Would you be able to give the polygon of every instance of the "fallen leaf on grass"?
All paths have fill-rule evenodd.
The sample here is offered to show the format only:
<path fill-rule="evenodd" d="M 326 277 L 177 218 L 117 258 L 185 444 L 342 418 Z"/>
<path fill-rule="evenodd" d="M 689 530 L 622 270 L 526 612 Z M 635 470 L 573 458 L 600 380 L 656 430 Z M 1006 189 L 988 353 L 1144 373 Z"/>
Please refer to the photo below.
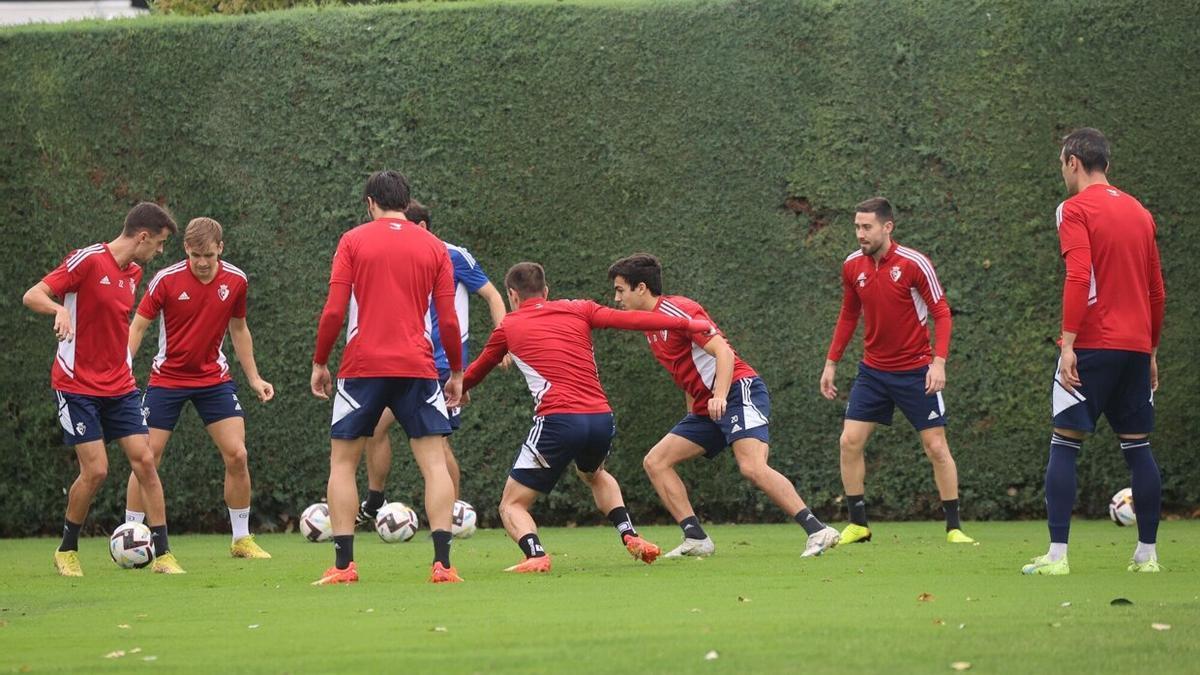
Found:
<path fill-rule="evenodd" d="M 142 652 L 142 648 L 138 647 L 136 647 L 129 650 L 130 655 L 131 654 L 136 654 Z"/>
<path fill-rule="evenodd" d="M 742 596 L 738 596 L 737 601 L 743 603 L 748 603 L 753 601 L 750 598 Z"/>
<path fill-rule="evenodd" d="M 117 650 L 106 654 L 104 658 L 111 659 L 120 658 L 125 656 L 126 652 L 122 650 Z"/>
<path fill-rule="evenodd" d="M 248 629 L 256 629 L 260 627 L 260 624 L 252 624 L 248 626 Z"/>
<path fill-rule="evenodd" d="M 719 656 L 718 652 L 714 650 L 710 650 L 704 656 L 705 660 L 709 661 L 718 660 Z"/>
<path fill-rule="evenodd" d="M 939 618 L 933 620 L 934 625 L 942 626 L 946 625 L 945 624 L 944 620 L 943 620 Z"/>
<path fill-rule="evenodd" d="M 701 613 L 702 610 L 698 608 L 693 608 L 689 611 L 692 613 Z"/>
<path fill-rule="evenodd" d="M 436 627 L 432 628 L 432 632 L 439 632 L 443 633 L 447 632 L 447 628 L 443 626 L 434 626 Z"/>
<path fill-rule="evenodd" d="M 1158 631 L 1166 631 L 1171 629 L 1171 624 L 1156 623 L 1152 623 L 1151 628 Z"/>
<path fill-rule="evenodd" d="M 953 670 L 960 671 L 964 671 L 969 669 L 972 667 L 971 663 L 963 661 L 958 661 L 950 664 L 950 666 Z"/>
<path fill-rule="evenodd" d="M 1060 603 L 1060 607 L 1066 608 L 1071 606 L 1071 602 L 1067 601 Z"/>
<path fill-rule="evenodd" d="M 128 624 L 119 624 L 116 626 L 120 629 L 128 629 L 132 627 Z"/>
<path fill-rule="evenodd" d="M 917 597 L 918 601 L 923 602 L 929 602 L 934 600 L 935 598 L 933 594 L 924 592 Z"/>
<path fill-rule="evenodd" d="M 1050 627 L 1055 628 L 1060 628 L 1062 624 L 1059 622 L 1055 622 L 1050 624 Z"/>
<path fill-rule="evenodd" d="M 143 661 L 149 662 L 156 661 L 158 657 L 153 655 L 151 655 L 143 657 Z"/>

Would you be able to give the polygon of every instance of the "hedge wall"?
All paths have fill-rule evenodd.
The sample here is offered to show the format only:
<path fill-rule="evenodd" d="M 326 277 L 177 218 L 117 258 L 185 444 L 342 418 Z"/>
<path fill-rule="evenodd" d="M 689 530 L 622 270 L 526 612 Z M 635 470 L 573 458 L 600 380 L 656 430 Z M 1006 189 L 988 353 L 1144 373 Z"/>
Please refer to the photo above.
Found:
<path fill-rule="evenodd" d="M 956 314 L 947 396 L 967 518 L 1040 517 L 1061 276 L 1052 212 L 1063 196 L 1055 141 L 1074 126 L 1105 129 L 1115 146 L 1113 181 L 1141 198 L 1156 215 L 1169 295 L 1155 439 L 1170 511 L 1187 512 L 1200 502 L 1200 371 L 1197 367 L 1200 225 L 1190 168 L 1200 149 L 1200 54 L 1189 9 L 1172 0 L 907 2 L 727 1 L 462 3 L 293 11 L 247 17 L 167 18 L 0 31 L 0 212 L 9 246 L 2 264 L 0 383 L 0 535 L 55 531 L 76 461 L 61 444 L 47 379 L 54 345 L 49 319 L 24 310 L 20 295 L 72 247 L 112 237 L 131 202 L 152 198 L 170 206 L 181 222 L 201 214 L 227 225 L 227 257 L 251 274 L 250 317 L 260 369 L 279 391 L 276 402 L 247 405 L 258 526 L 279 529 L 325 490 L 329 406 L 307 394 L 309 359 L 337 236 L 362 220 L 361 183 L 371 170 L 391 166 L 408 172 L 445 240 L 469 246 L 495 278 L 517 260 L 544 262 L 555 296 L 608 300 L 605 267 L 617 256 L 648 249 L 666 261 L 668 289 L 703 301 L 774 394 L 773 460 L 824 517 L 839 510 L 837 443 L 842 405 L 820 399 L 816 386 L 838 305 L 839 262 L 854 248 L 851 206 L 868 195 L 888 194 L 899 207 L 898 239 L 932 256 Z M 640 456 L 683 412 L 682 398 L 635 334 L 599 334 L 596 354 L 621 427 L 610 463 L 638 520 L 666 517 L 640 467 Z M 491 524 L 506 470 L 529 426 L 530 402 L 516 373 L 498 374 L 479 389 L 455 440 L 464 468 L 463 494 Z M 173 528 L 226 529 L 220 460 L 190 411 L 172 441 L 163 470 Z M 938 518 L 932 477 L 914 434 L 901 419 L 869 446 L 869 498 L 878 517 Z M 777 520 L 776 510 L 743 481 L 729 455 L 684 469 L 701 516 L 715 520 Z M 1081 509 L 1094 516 L 1128 479 L 1114 437 L 1106 428 L 1087 444 L 1081 467 Z M 543 522 L 599 522 L 586 491 L 569 478 L 539 510 Z M 125 461 L 113 447 L 111 475 L 92 512 L 95 528 L 120 520 Z M 410 458 L 400 451 L 389 495 L 419 504 L 419 476 Z M 845 393 L 861 346 L 854 346 L 842 367 L 838 384 Z M 182 257 L 174 238 L 151 272 Z M 483 308 L 471 320 L 477 346 L 487 332 Z M 135 363 L 143 378 L 154 345 L 147 344 Z"/>

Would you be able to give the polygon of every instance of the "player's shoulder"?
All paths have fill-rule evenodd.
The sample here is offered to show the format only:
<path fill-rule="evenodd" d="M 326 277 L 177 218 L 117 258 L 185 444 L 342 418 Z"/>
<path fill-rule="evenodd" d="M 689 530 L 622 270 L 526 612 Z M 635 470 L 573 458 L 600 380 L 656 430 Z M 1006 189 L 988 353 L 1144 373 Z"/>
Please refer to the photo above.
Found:
<path fill-rule="evenodd" d="M 226 260 L 222 259 L 221 264 L 222 272 L 226 273 L 232 276 L 240 279 L 242 283 L 248 283 L 248 275 L 240 268 Z"/>
<path fill-rule="evenodd" d="M 895 248 L 895 252 L 898 257 L 909 262 L 924 268 L 927 267 L 932 267 L 932 262 L 929 256 L 918 250 L 911 247 L 896 244 Z"/>
<path fill-rule="evenodd" d="M 864 257 L 863 251 L 859 248 L 850 253 L 844 258 L 843 267 L 851 266 Z"/>
<path fill-rule="evenodd" d="M 79 248 L 72 251 L 65 257 L 62 264 L 66 267 L 67 271 L 75 271 L 81 267 L 85 268 L 89 265 L 103 258 L 102 254 L 105 250 L 104 243 L 97 243 L 91 245 Z"/>
<path fill-rule="evenodd" d="M 467 248 L 447 242 L 443 242 L 451 258 L 456 262 L 462 262 L 471 267 L 477 266 L 477 261 Z"/>
<path fill-rule="evenodd" d="M 187 270 L 187 260 L 183 260 L 166 267 L 157 272 L 153 277 L 147 289 L 147 293 L 152 293 L 161 285 L 165 283 L 170 284 L 167 280 L 182 272 Z"/>
<path fill-rule="evenodd" d="M 661 295 L 657 310 L 662 313 L 687 318 L 691 318 L 697 314 L 706 314 L 702 305 L 696 301 L 688 297 L 679 295 Z"/>

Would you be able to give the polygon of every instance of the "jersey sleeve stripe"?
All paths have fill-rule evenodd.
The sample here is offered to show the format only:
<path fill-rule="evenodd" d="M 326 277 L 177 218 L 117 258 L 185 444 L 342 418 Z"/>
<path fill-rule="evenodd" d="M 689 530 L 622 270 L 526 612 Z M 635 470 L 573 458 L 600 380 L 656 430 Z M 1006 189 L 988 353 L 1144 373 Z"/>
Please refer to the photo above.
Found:
<path fill-rule="evenodd" d="M 240 277 L 244 280 L 248 280 L 246 273 L 239 268 L 225 261 L 221 261 L 222 263 L 222 268 Z"/>
<path fill-rule="evenodd" d="M 166 268 L 157 273 L 149 285 L 147 290 L 147 294 L 153 293 L 157 286 L 163 278 L 170 275 L 186 269 L 187 261 L 182 261 Z"/>
<path fill-rule="evenodd" d="M 683 318 L 689 319 L 692 317 L 671 303 L 664 300 L 660 306 L 660 310 L 665 313 Z"/>
<path fill-rule="evenodd" d="M 916 263 L 925 275 L 927 279 L 932 299 L 934 303 L 938 302 L 944 294 L 943 290 L 930 261 L 925 256 L 913 250 L 902 247 L 897 247 L 897 253 L 903 257 Z"/>
<path fill-rule="evenodd" d="M 853 252 L 846 257 L 844 261 L 844 264 L 849 262 L 864 255 L 861 249 Z"/>
<path fill-rule="evenodd" d="M 1061 225 L 1063 218 L 1063 213 L 1065 202 L 1061 202 L 1057 207 L 1055 213 L 1056 229 L 1061 227 Z"/>
<path fill-rule="evenodd" d="M 448 249 L 452 249 L 461 255 L 467 263 L 469 267 L 474 268 L 478 265 L 476 260 L 469 251 L 462 247 L 447 243 L 446 245 Z"/>
<path fill-rule="evenodd" d="M 78 267 L 87 257 L 103 251 L 102 246 L 97 246 L 95 247 L 90 247 L 77 254 L 68 262 L 66 267 L 68 271 L 72 271 Z"/>

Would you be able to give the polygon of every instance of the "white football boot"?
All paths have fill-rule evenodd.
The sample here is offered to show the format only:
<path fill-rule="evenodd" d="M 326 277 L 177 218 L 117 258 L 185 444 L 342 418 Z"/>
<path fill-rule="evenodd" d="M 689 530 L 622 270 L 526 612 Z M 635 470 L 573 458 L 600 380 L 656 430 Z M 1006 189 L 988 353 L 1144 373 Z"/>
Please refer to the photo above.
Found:
<path fill-rule="evenodd" d="M 822 555 L 824 552 L 836 546 L 840 540 L 840 533 L 832 527 L 827 526 L 814 534 L 808 536 L 806 547 L 800 557 L 813 557 Z"/>
<path fill-rule="evenodd" d="M 665 558 L 676 558 L 688 556 L 693 557 L 706 557 L 715 553 L 715 545 L 711 538 L 706 536 L 704 539 L 699 539 L 685 538 L 681 544 L 672 550 L 665 554 Z"/>

